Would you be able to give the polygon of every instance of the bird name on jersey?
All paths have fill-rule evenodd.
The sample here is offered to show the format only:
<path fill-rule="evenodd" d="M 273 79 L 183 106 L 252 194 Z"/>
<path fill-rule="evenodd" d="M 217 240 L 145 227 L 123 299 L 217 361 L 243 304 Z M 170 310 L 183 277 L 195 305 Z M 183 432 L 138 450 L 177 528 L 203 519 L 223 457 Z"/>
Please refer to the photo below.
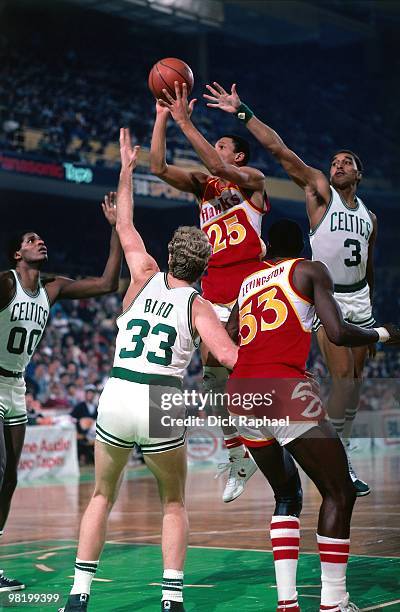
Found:
<path fill-rule="evenodd" d="M 261 287 L 266 284 L 272 279 L 277 277 L 284 272 L 284 266 L 274 268 L 268 275 L 264 272 L 262 276 L 257 276 L 249 280 L 249 281 L 242 285 L 241 292 L 241 297 L 244 298 L 248 293 L 257 288 Z"/>
<path fill-rule="evenodd" d="M 49 314 L 49 310 L 42 306 L 36 303 L 29 301 L 23 301 L 21 302 L 16 302 L 12 307 L 10 313 L 10 322 L 21 321 L 32 321 L 38 324 L 42 330 L 45 328 Z"/>
<path fill-rule="evenodd" d="M 162 302 L 149 298 L 145 300 L 144 308 L 144 312 L 153 314 L 160 317 L 167 318 L 173 309 L 173 304 L 162 301 Z"/>
<path fill-rule="evenodd" d="M 343 231 L 358 234 L 368 241 L 371 234 L 372 227 L 370 222 L 354 214 L 343 211 L 333 211 L 330 216 L 330 232 Z"/>

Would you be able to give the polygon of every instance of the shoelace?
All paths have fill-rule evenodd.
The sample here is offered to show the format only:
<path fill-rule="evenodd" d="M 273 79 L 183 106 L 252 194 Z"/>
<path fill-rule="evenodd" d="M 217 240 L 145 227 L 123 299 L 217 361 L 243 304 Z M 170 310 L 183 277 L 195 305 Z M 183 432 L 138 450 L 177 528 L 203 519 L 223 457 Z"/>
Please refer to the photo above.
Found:
<path fill-rule="evenodd" d="M 226 463 L 221 463 L 217 465 L 218 472 L 215 476 L 214 478 L 216 479 L 220 477 L 223 474 L 234 466 L 235 458 L 233 458 L 233 460 Z"/>
<path fill-rule="evenodd" d="M 8 578 L 4 576 L 3 575 L 0 579 L 0 581 L 2 581 L 8 584 L 10 584 L 16 580 L 9 578 Z"/>
<path fill-rule="evenodd" d="M 344 607 L 340 607 L 341 612 L 359 612 L 359 609 L 354 603 L 350 602 Z"/>

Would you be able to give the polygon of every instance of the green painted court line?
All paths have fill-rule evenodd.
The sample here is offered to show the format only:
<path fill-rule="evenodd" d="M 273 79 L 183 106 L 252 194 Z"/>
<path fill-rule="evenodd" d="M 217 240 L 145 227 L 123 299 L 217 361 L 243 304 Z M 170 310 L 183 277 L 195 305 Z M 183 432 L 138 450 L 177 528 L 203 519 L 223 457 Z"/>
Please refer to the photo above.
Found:
<path fill-rule="evenodd" d="M 185 592 L 185 607 L 188 612 L 224 612 L 240 610 L 246 612 L 273 612 L 276 605 L 276 592 L 272 556 L 272 552 L 247 550 L 234 550 L 217 548 L 191 547 L 188 551 L 185 578 L 186 585 Z M 89 611 L 104 612 L 156 612 L 159 607 L 162 566 L 159 546 L 149 545 L 113 543 L 106 545 L 96 578 L 101 579 L 93 584 Z M 12 609 L 42 611 L 54 610 L 65 601 L 70 587 L 77 542 L 65 540 L 50 540 L 45 542 L 15 544 L 0 547 L 0 554 L 3 558 L 2 565 L 6 573 L 26 582 L 28 586 L 22 593 L 59 593 L 62 600 L 51 605 L 33 604 L 12 605 Z M 392 612 L 399 612 L 400 574 L 400 559 L 352 556 L 349 565 L 349 588 L 352 600 L 364 611 L 385 608 Z M 299 570 L 299 596 L 303 612 L 316 612 L 318 606 L 320 575 L 319 559 L 317 554 L 300 555 Z M 37 568 L 38 559 L 47 553 L 54 553 L 45 560 L 46 571 Z M 0 610 L 10 609 L 6 601 L 6 594 L 1 594 Z"/>

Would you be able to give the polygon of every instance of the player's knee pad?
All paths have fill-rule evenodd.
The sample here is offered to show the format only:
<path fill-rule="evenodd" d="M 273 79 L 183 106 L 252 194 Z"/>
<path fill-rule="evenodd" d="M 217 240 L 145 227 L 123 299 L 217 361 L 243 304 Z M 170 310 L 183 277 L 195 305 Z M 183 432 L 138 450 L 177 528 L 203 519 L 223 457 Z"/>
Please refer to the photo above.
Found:
<path fill-rule="evenodd" d="M 279 516 L 294 516 L 299 517 L 302 509 L 302 505 L 303 495 L 301 482 L 299 474 L 296 468 L 296 471 L 283 486 L 278 489 L 280 490 L 275 490 L 275 508 L 274 515 Z"/>

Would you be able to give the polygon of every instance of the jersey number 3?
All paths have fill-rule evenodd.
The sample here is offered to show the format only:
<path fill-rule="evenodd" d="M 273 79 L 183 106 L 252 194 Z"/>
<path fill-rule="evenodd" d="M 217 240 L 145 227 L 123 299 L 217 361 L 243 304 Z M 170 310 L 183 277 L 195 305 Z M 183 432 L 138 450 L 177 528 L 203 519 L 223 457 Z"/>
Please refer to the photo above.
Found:
<path fill-rule="evenodd" d="M 351 259 L 347 257 L 344 261 L 345 265 L 348 267 L 358 266 L 361 262 L 361 245 L 358 239 L 354 239 L 349 238 L 344 241 L 344 247 L 348 248 L 352 248 L 350 255 L 353 257 Z"/>
<path fill-rule="evenodd" d="M 164 352 L 164 355 L 158 355 L 153 351 L 148 351 L 146 357 L 148 362 L 169 367 L 172 361 L 172 346 L 174 345 L 177 335 L 176 329 L 163 323 L 157 323 L 150 331 L 150 325 L 147 320 L 139 319 L 131 319 L 127 325 L 127 330 L 132 330 L 133 326 L 140 328 L 138 333 L 132 335 L 132 341 L 136 346 L 132 351 L 125 348 L 120 349 L 119 358 L 136 358 L 141 356 L 145 347 L 144 340 L 150 333 L 155 335 L 166 334 L 166 340 L 160 340 L 159 349 Z"/>
<path fill-rule="evenodd" d="M 261 314 L 261 320 L 260 331 L 266 331 L 274 330 L 279 327 L 286 321 L 288 314 L 288 310 L 286 304 L 281 300 L 275 298 L 277 292 L 277 288 L 271 288 L 258 296 L 257 306 L 259 307 L 264 304 L 263 312 L 272 311 L 275 315 L 275 319 L 271 322 L 267 323 Z M 257 318 L 251 313 L 252 301 L 242 308 L 239 313 L 239 321 L 241 340 L 241 346 L 246 345 L 252 341 L 256 335 L 258 328 Z M 242 330 L 245 325 L 250 330 L 245 337 Z"/>

